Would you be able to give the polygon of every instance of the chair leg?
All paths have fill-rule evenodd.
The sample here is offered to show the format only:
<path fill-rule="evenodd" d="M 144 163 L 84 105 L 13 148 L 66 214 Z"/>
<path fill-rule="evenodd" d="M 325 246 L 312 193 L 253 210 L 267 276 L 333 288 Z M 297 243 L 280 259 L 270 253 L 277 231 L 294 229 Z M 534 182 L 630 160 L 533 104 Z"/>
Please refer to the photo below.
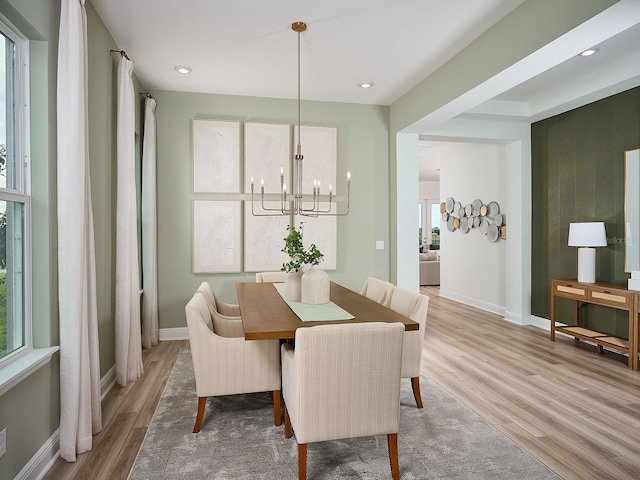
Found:
<path fill-rule="evenodd" d="M 274 423 L 276 427 L 281 425 L 280 400 L 281 396 L 280 395 L 280 390 L 275 390 L 272 392 L 273 396 L 274 419 Z"/>
<path fill-rule="evenodd" d="M 400 480 L 399 466 L 398 451 L 397 438 L 397 434 L 388 434 L 388 445 L 390 464 L 392 476 L 393 480 Z"/>
<path fill-rule="evenodd" d="M 292 432 L 291 428 L 291 424 L 289 415 L 285 402 L 284 409 L 284 435 L 286 439 L 291 438 Z"/>
<path fill-rule="evenodd" d="M 307 460 L 307 444 L 298 444 L 298 474 L 299 480 L 306 480 Z M 393 480 L 399 480 L 399 476 L 398 478 Z"/>
<path fill-rule="evenodd" d="M 418 408 L 423 408 L 423 405 L 421 397 L 420 388 L 419 377 L 412 377 L 411 380 L 414 397 Z"/>
<path fill-rule="evenodd" d="M 207 397 L 198 397 L 198 407 L 196 419 L 193 430 L 193 433 L 198 433 L 200 430 L 203 417 L 205 410 L 206 403 Z"/>

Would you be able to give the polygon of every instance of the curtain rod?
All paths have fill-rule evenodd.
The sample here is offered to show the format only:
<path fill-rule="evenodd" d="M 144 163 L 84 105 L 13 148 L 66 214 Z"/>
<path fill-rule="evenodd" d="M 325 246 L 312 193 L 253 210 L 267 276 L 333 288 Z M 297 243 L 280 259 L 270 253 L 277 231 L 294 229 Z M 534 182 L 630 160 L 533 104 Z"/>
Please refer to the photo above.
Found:
<path fill-rule="evenodd" d="M 154 99 L 154 97 L 148 92 L 139 92 L 138 95 L 141 96 L 145 96 L 143 97 Z"/>
<path fill-rule="evenodd" d="M 124 50 L 116 50 L 112 49 L 111 51 L 110 49 L 110 54 L 113 53 L 119 53 L 128 60 L 131 61 Z"/>

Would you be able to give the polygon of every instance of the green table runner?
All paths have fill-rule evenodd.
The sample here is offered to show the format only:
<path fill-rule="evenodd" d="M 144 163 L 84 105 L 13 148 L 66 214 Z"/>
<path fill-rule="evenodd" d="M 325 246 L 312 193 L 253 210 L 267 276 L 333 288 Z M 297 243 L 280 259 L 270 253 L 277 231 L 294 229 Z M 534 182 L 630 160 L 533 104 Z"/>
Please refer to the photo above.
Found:
<path fill-rule="evenodd" d="M 326 321 L 349 320 L 355 317 L 334 303 L 330 302 L 325 304 L 315 305 L 289 301 L 284 298 L 285 287 L 285 283 L 273 283 L 275 288 L 292 310 L 303 322 L 318 321 Z"/>

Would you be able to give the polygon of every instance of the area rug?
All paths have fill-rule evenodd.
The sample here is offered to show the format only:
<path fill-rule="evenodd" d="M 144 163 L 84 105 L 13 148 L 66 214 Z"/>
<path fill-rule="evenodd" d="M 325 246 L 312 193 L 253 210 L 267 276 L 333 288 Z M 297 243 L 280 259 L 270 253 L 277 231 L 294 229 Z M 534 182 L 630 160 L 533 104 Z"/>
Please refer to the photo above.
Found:
<path fill-rule="evenodd" d="M 218 479 L 231 480 L 257 480 L 262 479 L 297 480 L 297 445 L 294 437 L 285 440 L 282 426 L 274 427 L 271 397 L 269 392 L 209 398 L 200 433 L 192 434 L 197 406 L 194 377 L 190 351 L 186 349 L 180 353 L 130 474 L 129 480 L 173 479 L 190 480 Z M 400 430 L 398 436 L 400 473 L 403 480 L 442 479 L 542 480 L 559 478 L 554 473 L 432 382 L 422 376 L 421 385 L 424 408 L 419 410 L 415 405 L 409 381 L 403 378 L 401 397 Z M 313 443 L 308 446 L 308 479 L 391 479 L 386 435 L 337 441 Z"/>

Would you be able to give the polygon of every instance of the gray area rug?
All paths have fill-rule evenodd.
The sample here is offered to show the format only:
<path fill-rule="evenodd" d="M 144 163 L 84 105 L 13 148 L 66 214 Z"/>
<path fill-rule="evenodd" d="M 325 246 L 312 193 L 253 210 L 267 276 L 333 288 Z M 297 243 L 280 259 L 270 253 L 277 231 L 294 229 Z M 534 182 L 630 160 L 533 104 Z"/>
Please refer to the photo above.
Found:
<path fill-rule="evenodd" d="M 259 393 L 209 398 L 201 430 L 197 435 L 192 433 L 197 407 L 197 399 L 190 351 L 186 348 L 180 354 L 129 476 L 129 480 L 174 479 L 194 480 L 199 479 L 262 479 L 297 480 L 297 444 L 294 437 L 285 440 L 282 426 L 274 427 L 270 393 Z M 419 410 L 415 405 L 409 380 L 402 380 L 400 431 L 398 435 L 401 478 L 405 480 L 424 479 L 513 479 L 524 480 L 558 479 L 554 473 L 436 385 L 422 376 L 421 385 L 424 408 Z M 391 479 L 386 435 L 337 441 L 313 443 L 308 446 L 307 479 Z"/>

